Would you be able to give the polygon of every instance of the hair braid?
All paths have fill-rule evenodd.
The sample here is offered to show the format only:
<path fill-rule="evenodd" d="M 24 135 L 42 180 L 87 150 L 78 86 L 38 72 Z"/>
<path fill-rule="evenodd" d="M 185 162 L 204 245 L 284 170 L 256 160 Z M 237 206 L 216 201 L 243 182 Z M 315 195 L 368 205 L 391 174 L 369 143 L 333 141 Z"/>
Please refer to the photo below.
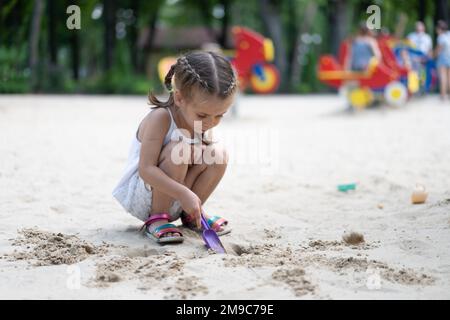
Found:
<path fill-rule="evenodd" d="M 201 78 L 201 77 L 190 64 L 188 60 L 185 56 L 183 56 L 179 58 L 177 63 L 184 68 L 185 71 L 194 77 L 194 78 L 202 87 L 207 88 L 208 88 L 208 83 Z"/>
<path fill-rule="evenodd" d="M 170 69 L 165 78 L 164 84 L 167 90 L 170 92 L 172 91 L 172 78 L 175 72 L 176 64 L 173 64 Z"/>

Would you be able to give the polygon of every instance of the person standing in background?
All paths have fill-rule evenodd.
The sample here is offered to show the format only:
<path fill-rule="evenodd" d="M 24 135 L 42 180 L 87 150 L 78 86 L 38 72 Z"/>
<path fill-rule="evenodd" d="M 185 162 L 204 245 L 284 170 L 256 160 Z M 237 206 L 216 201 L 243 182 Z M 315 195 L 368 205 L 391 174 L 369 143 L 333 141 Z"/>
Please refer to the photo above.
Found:
<path fill-rule="evenodd" d="M 433 45 L 431 36 L 426 32 L 425 24 L 421 21 L 417 21 L 415 25 L 415 32 L 410 33 L 407 38 L 412 45 L 415 50 L 424 55 L 425 56 L 415 55 L 416 54 L 411 55 L 411 68 L 418 73 L 419 77 L 424 82 L 419 91 L 422 94 L 429 91 L 431 86 L 431 81 L 425 79 L 431 79 L 432 75 L 431 73 L 432 65 L 435 63 L 431 60 L 433 56 Z"/>
<path fill-rule="evenodd" d="M 345 63 L 345 68 L 354 71 L 365 71 L 371 59 L 374 57 L 381 61 L 381 55 L 379 47 L 377 42 L 375 38 L 367 27 L 365 23 L 361 23 L 357 35 L 353 39 L 351 43 L 350 54 L 347 59 Z"/>
<path fill-rule="evenodd" d="M 439 20 L 436 27 L 437 39 L 437 45 L 435 53 L 436 61 L 436 65 L 438 72 L 439 76 L 440 88 L 440 94 L 442 101 L 447 100 L 447 90 L 450 85 L 449 78 L 450 80 L 450 34 L 448 31 L 448 26 L 445 21 Z"/>
<path fill-rule="evenodd" d="M 433 48 L 432 39 L 430 35 L 426 33 L 426 28 L 424 23 L 420 21 L 417 21 L 415 27 L 415 32 L 410 33 L 407 38 L 413 44 L 415 48 L 424 54 L 430 57 L 432 56 L 432 50 Z"/>

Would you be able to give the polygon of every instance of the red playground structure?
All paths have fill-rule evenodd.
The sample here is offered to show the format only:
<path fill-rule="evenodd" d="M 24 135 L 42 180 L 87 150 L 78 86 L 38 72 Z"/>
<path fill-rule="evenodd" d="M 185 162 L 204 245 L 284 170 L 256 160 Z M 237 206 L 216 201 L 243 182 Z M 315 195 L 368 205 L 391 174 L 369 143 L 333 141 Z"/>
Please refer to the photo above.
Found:
<path fill-rule="evenodd" d="M 389 37 L 381 37 L 377 39 L 382 57 L 380 61 L 373 57 L 365 71 L 353 71 L 344 69 L 344 63 L 350 54 L 351 43 L 349 39 L 342 43 L 339 52 L 338 60 L 331 55 L 325 55 L 320 58 L 318 69 L 318 77 L 320 81 L 331 86 L 339 89 L 344 87 L 346 90 L 346 96 L 351 106 L 356 109 L 363 109 L 369 106 L 376 100 L 381 100 L 392 106 L 400 106 L 406 103 L 409 97 L 420 90 L 420 82 L 418 72 L 414 70 L 405 63 L 400 63 L 394 52 L 394 47 L 401 42 Z M 404 54 L 408 54 L 407 50 Z"/>
<path fill-rule="evenodd" d="M 234 56 L 231 61 L 237 72 L 241 90 L 243 91 L 250 86 L 252 92 L 263 94 L 272 93 L 277 90 L 280 83 L 280 76 L 277 68 L 269 62 L 273 61 L 274 57 L 274 47 L 271 40 L 247 28 L 235 26 L 232 30 L 236 50 Z"/>
<path fill-rule="evenodd" d="M 236 71 L 239 82 L 240 91 L 244 91 L 249 88 L 254 92 L 260 94 L 266 94 L 273 93 L 278 89 L 280 82 L 280 77 L 278 69 L 274 65 L 270 63 L 274 58 L 274 47 L 271 40 L 245 27 L 235 26 L 232 30 L 235 46 L 235 50 L 225 52 Z M 170 68 L 176 61 L 176 57 L 165 57 L 158 62 L 158 72 L 162 83 L 166 74 Z"/>

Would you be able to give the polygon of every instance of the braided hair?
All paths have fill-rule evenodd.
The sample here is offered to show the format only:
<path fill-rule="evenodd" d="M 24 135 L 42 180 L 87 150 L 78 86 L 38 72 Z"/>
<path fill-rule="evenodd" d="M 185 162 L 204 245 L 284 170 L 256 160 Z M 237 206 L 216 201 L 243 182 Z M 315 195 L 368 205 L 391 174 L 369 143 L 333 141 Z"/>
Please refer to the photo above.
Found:
<path fill-rule="evenodd" d="M 170 94 L 167 101 L 161 101 L 151 92 L 149 96 L 149 102 L 156 107 L 168 107 L 174 104 L 173 89 L 174 84 L 181 92 L 185 97 L 190 98 L 192 89 L 195 88 L 224 99 L 233 94 L 237 89 L 237 82 L 236 75 L 233 68 L 228 60 L 220 54 L 214 52 L 198 51 L 194 51 L 181 56 L 177 60 L 171 67 L 165 78 L 164 85 Z"/>

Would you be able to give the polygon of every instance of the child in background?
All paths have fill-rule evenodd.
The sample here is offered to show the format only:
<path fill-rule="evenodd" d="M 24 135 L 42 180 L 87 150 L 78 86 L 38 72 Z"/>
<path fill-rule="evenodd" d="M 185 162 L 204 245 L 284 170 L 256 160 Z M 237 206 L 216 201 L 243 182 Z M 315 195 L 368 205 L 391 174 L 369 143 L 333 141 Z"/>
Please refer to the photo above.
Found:
<path fill-rule="evenodd" d="M 347 59 L 345 63 L 345 68 L 354 71 L 366 71 L 369 63 L 373 56 L 374 57 L 381 61 L 381 54 L 376 40 L 373 36 L 370 29 L 369 30 L 365 23 L 361 23 L 357 34 L 354 38 L 351 44 L 350 54 Z"/>
<path fill-rule="evenodd" d="M 217 186 L 225 172 L 228 156 L 223 148 L 207 139 L 207 132 L 219 124 L 222 117 L 232 106 L 237 88 L 237 81 L 233 68 L 227 59 L 218 53 L 198 51 L 186 54 L 178 58 L 165 77 L 165 86 L 171 92 L 167 101 L 161 101 L 153 93 L 149 97 L 150 103 L 154 106 L 140 124 L 133 140 L 125 173 L 112 194 L 127 211 L 144 222 L 145 234 L 159 243 L 177 243 L 183 241 L 183 236 L 179 229 L 170 223 L 180 217 L 186 227 L 199 230 L 201 225 L 202 206 Z M 220 235 L 230 232 L 228 221 L 218 216 L 205 216 L 210 226 Z"/>

